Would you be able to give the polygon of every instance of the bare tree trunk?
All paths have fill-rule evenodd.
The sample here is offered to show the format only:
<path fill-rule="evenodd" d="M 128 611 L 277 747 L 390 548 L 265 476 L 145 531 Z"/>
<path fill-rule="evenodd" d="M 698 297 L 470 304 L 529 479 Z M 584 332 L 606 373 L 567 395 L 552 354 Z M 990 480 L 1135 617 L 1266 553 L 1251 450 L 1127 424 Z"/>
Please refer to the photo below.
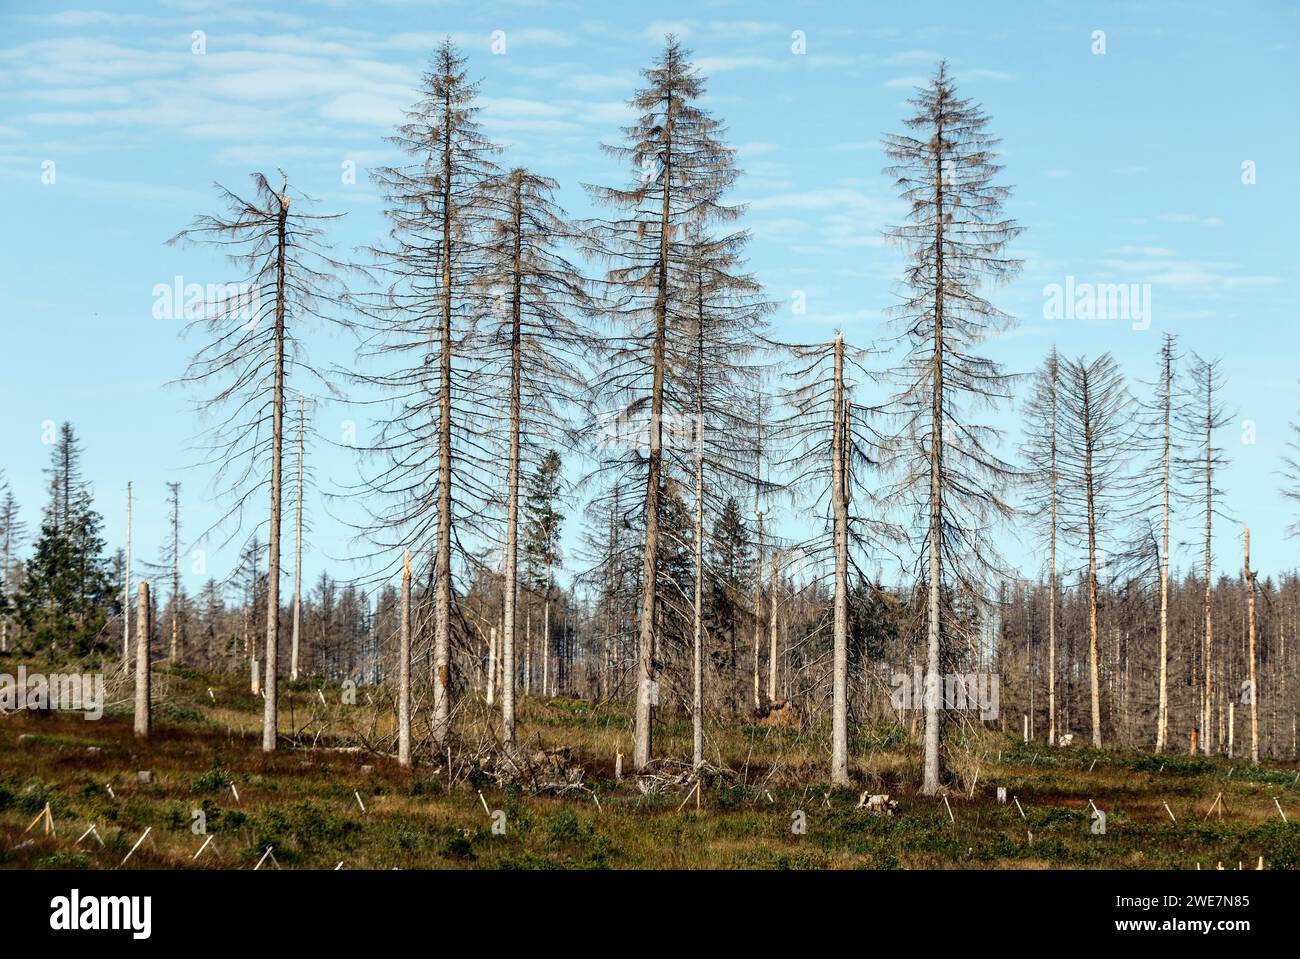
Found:
<path fill-rule="evenodd" d="M 526 622 L 524 676 L 524 690 L 526 695 L 531 695 L 532 691 L 533 661 L 534 656 L 531 635 L 531 610 L 526 608 L 525 613 Z"/>
<path fill-rule="evenodd" d="M 404 564 L 401 599 L 398 662 L 398 760 L 401 767 L 411 766 L 411 581 L 409 550 L 404 552 Z"/>
<path fill-rule="evenodd" d="M 506 546 L 502 638 L 503 646 L 502 671 L 507 679 L 502 688 L 502 737 L 507 748 L 514 745 L 516 733 L 514 686 L 516 629 L 515 622 L 518 570 L 518 524 L 519 502 L 522 369 L 522 331 L 521 312 L 522 290 L 522 183 L 516 171 L 511 198 L 514 204 L 511 211 L 514 231 L 511 347 L 510 430 L 508 458 Z M 528 663 L 525 658 L 524 675 L 525 692 L 529 691 Z"/>
<path fill-rule="evenodd" d="M 1054 480 L 1054 486 L 1051 501 L 1051 514 L 1049 586 L 1048 635 L 1048 745 L 1055 745 L 1056 741 L 1056 541 L 1057 506 Z"/>
<path fill-rule="evenodd" d="M 1203 658 L 1204 680 L 1202 710 L 1202 732 L 1200 740 L 1201 750 L 1205 756 L 1212 752 L 1213 660 L 1213 623 L 1211 549 L 1212 540 L 1211 481 L 1208 430 L 1207 431 L 1206 499 L 1204 565 L 1205 582 L 1204 601 L 1204 625 Z"/>
<path fill-rule="evenodd" d="M 301 575 L 302 553 L 302 523 L 303 501 L 305 409 L 303 393 L 299 393 L 299 421 L 297 479 L 297 497 L 295 527 L 295 553 L 293 615 L 291 661 L 291 679 L 295 681 L 299 678 L 300 662 Z"/>
<path fill-rule="evenodd" d="M 762 708 L 761 679 L 762 609 L 762 579 L 764 555 L 763 514 L 757 507 L 757 491 L 755 511 L 757 519 L 758 549 L 754 571 L 754 596 L 753 669 L 753 689 L 754 709 L 758 710 Z"/>
<path fill-rule="evenodd" d="M 451 123 L 443 123 L 441 194 L 442 212 L 441 279 L 440 379 L 438 403 L 439 421 L 438 511 L 435 558 L 435 622 L 433 650 L 433 741 L 440 748 L 446 744 L 450 729 L 450 674 L 451 536 L 452 430 L 451 425 L 452 355 L 452 297 L 451 284 L 452 226 L 450 212 L 453 206 Z M 454 109 L 449 90 L 444 96 L 443 117 L 451 117 Z"/>
<path fill-rule="evenodd" d="M 768 699 L 769 703 L 776 702 L 778 694 L 778 615 L 777 611 L 778 559 L 778 551 L 774 549 L 770 561 L 769 631 Z"/>
<path fill-rule="evenodd" d="M 1093 396 L 1084 394 L 1084 434 L 1085 451 L 1084 468 L 1086 487 L 1089 562 L 1088 571 L 1089 605 L 1089 674 L 1093 747 L 1100 748 L 1102 743 L 1098 651 L 1098 597 L 1097 574 L 1095 498 L 1093 467 Z"/>
<path fill-rule="evenodd" d="M 704 492 L 704 437 L 703 399 L 704 381 L 703 361 L 704 341 L 704 326 L 702 315 L 697 330 L 696 386 L 696 442 L 694 524 L 695 554 L 695 569 L 693 627 L 692 701 L 693 767 L 698 770 L 703 763 L 703 588 L 704 564 L 703 558 L 704 538 L 703 496 Z"/>
<path fill-rule="evenodd" d="M 1248 674 L 1250 693 L 1251 759 L 1252 765 L 1258 765 L 1259 760 L 1258 737 L 1258 690 L 1256 682 L 1256 625 L 1255 602 L 1255 572 L 1250 569 L 1250 531 L 1247 525 L 1244 532 L 1244 575 L 1247 585 L 1248 635 Z"/>
<path fill-rule="evenodd" d="M 544 627 L 540 644 L 541 646 L 542 670 L 541 695 L 545 698 L 549 697 L 550 674 L 549 676 L 550 662 L 550 653 L 546 635 L 546 627 Z M 544 623 L 547 621 L 544 613 Z"/>
<path fill-rule="evenodd" d="M 548 565 L 545 593 L 543 600 L 543 636 L 542 643 L 545 661 L 544 666 L 543 696 L 548 697 L 554 694 L 553 687 L 556 677 L 551 671 L 550 666 L 552 655 L 552 645 L 550 623 L 550 582 L 551 572 Z"/>
<path fill-rule="evenodd" d="M 487 667 L 485 673 L 485 695 L 486 705 L 490 707 L 495 704 L 495 688 L 497 676 L 497 631 L 495 626 L 492 626 L 488 639 L 488 646 Z"/>
<path fill-rule="evenodd" d="M 264 752 L 276 751 L 278 725 L 277 696 L 280 556 L 285 356 L 285 268 L 287 237 L 286 224 L 290 198 L 285 194 L 280 199 L 277 239 L 275 330 L 275 359 L 272 427 L 271 506 L 268 539 L 267 621 L 265 680 L 262 687 L 265 700 L 262 748 Z"/>
<path fill-rule="evenodd" d="M 940 116 L 932 143 L 935 168 L 934 190 L 935 232 L 934 344 L 933 348 L 930 469 L 929 563 L 927 645 L 927 674 L 925 682 L 925 725 L 922 793 L 935 796 L 940 787 L 940 721 L 939 697 L 942 635 L 941 618 L 942 562 L 942 514 L 944 363 L 944 307 L 945 303 L 944 230 L 946 215 L 944 210 L 943 123 Z"/>
<path fill-rule="evenodd" d="M 634 749 L 634 766 L 639 771 L 645 769 L 651 761 L 653 742 L 652 684 L 657 683 L 656 636 L 659 512 L 662 463 L 662 423 L 665 379 L 668 283 L 672 185 L 674 181 L 673 146 L 674 114 L 670 90 L 663 131 L 663 183 L 654 313 L 655 329 L 645 510 L 645 539 L 643 553 L 643 576 L 638 643 L 638 685 L 635 714 Z"/>
<path fill-rule="evenodd" d="M 134 712 L 134 735 L 138 738 L 147 738 L 150 733 L 151 715 L 151 678 L 150 645 L 151 624 L 149 587 L 147 581 L 141 580 L 138 591 Z"/>
<path fill-rule="evenodd" d="M 179 577 L 179 484 L 173 484 L 172 489 L 172 545 L 171 549 L 172 567 L 171 592 L 171 630 L 169 650 L 169 664 L 175 664 L 178 659 L 179 633 L 179 600 L 180 596 Z"/>
<path fill-rule="evenodd" d="M 1163 380 L 1164 394 L 1163 417 L 1163 489 L 1162 518 L 1163 528 L 1160 563 L 1160 595 L 1159 680 L 1156 751 L 1161 752 L 1166 748 L 1168 741 L 1168 631 L 1170 503 L 1171 420 L 1173 363 L 1172 341 L 1167 337 L 1163 355 Z"/>
<path fill-rule="evenodd" d="M 250 668 L 250 691 L 253 696 L 258 696 L 260 689 L 260 681 L 257 668 L 256 654 L 250 621 L 254 612 L 256 593 L 256 579 L 254 566 L 253 573 L 253 584 L 242 615 L 242 621 L 244 656 Z"/>
<path fill-rule="evenodd" d="M 127 493 L 126 530 L 126 548 L 124 576 L 123 635 L 123 671 L 129 670 L 131 661 L 130 646 L 131 638 L 130 634 L 131 576 L 132 550 L 132 483 L 128 480 Z M 8 568 L 8 552 L 6 548 L 5 564 L 6 576 Z"/>
<path fill-rule="evenodd" d="M 832 457 L 832 504 L 834 519 L 835 578 L 834 585 L 832 708 L 832 746 L 831 771 L 832 785 L 849 786 L 847 728 L 847 685 L 848 663 L 847 640 L 848 614 L 848 504 L 846 466 L 847 460 L 847 421 L 843 382 L 844 335 L 838 333 L 835 342 Z"/>

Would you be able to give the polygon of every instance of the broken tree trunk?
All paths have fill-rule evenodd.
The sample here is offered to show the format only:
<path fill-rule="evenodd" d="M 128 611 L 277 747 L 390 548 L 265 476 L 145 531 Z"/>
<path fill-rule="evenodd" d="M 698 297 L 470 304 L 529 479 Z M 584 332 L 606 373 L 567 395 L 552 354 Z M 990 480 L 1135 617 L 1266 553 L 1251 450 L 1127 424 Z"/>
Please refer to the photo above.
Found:
<path fill-rule="evenodd" d="M 123 671 L 129 670 L 131 661 L 130 647 L 131 643 L 130 618 L 131 590 L 132 522 L 132 484 L 129 480 L 127 487 L 126 532 L 126 544 L 124 574 L 123 636 Z M 8 557 L 5 556 L 5 570 L 8 571 Z"/>
<path fill-rule="evenodd" d="M 134 735 L 139 738 L 148 738 L 150 731 L 150 635 L 151 631 L 149 587 L 147 581 L 141 581 L 138 590 L 135 688 L 134 715 Z"/>

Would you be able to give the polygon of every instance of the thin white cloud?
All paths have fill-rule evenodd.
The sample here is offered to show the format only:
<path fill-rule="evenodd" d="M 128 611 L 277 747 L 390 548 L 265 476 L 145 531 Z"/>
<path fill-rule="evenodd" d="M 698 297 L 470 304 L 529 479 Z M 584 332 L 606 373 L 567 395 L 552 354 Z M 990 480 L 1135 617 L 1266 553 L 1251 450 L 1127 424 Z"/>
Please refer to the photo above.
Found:
<path fill-rule="evenodd" d="M 785 64 L 768 57 L 746 56 L 727 57 L 723 56 L 699 57 L 695 62 L 696 66 L 705 76 L 733 70 L 752 68 L 775 69 L 785 68 Z"/>
<path fill-rule="evenodd" d="M 927 78 L 918 76 L 905 76 L 888 80 L 884 82 L 884 86 L 889 89 L 904 90 L 909 90 L 919 87 L 925 86 L 929 81 Z"/>

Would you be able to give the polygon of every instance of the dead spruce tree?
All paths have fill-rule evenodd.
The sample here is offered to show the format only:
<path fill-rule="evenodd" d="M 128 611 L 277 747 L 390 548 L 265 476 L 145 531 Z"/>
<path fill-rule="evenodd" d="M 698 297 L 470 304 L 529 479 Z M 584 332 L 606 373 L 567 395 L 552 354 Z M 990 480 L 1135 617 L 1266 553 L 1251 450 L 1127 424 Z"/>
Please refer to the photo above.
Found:
<path fill-rule="evenodd" d="M 472 381 L 477 364 L 465 351 L 476 319 L 484 312 L 482 277 L 486 268 L 481 242 L 491 225 L 483 194 L 485 183 L 498 173 L 492 159 L 499 149 L 480 133 L 475 102 L 478 84 L 467 79 L 466 62 L 448 38 L 438 49 L 421 81 L 418 98 L 389 141 L 407 156 L 404 165 L 376 169 L 372 175 L 385 200 L 390 229 L 388 241 L 369 250 L 381 288 L 356 298 L 361 315 L 362 357 L 384 371 L 355 377 L 385 403 L 373 441 L 358 444 L 362 454 L 377 464 L 362 481 L 368 512 L 366 530 L 388 573 L 407 547 L 424 564 L 433 599 L 431 659 L 434 745 L 441 749 L 451 732 L 451 638 L 453 603 L 453 548 L 463 557 L 472 551 L 466 544 L 485 535 L 497 472 L 494 450 L 483 446 L 482 401 Z"/>
<path fill-rule="evenodd" d="M 168 492 L 168 535 L 164 543 L 162 561 L 157 564 L 147 564 L 158 574 L 168 576 L 170 581 L 168 662 L 173 665 L 178 662 L 180 639 L 180 621 L 183 599 L 180 582 L 180 558 L 181 554 L 180 535 L 180 495 L 181 483 L 169 481 L 166 485 Z"/>
<path fill-rule="evenodd" d="M 1121 371 L 1109 353 L 1090 360 L 1085 357 L 1065 362 L 1061 410 L 1060 475 L 1062 483 L 1063 530 L 1076 542 L 1083 542 L 1087 558 L 1086 575 L 1092 744 L 1099 749 L 1102 743 L 1099 648 L 1100 583 L 1104 565 L 1111 572 L 1105 556 L 1120 553 L 1124 524 L 1132 511 L 1132 485 L 1128 469 L 1134 411 Z"/>
<path fill-rule="evenodd" d="M 1047 542 L 1048 696 L 1048 744 L 1056 744 L 1057 612 L 1057 554 L 1060 523 L 1060 503 L 1061 365 L 1057 351 L 1053 347 L 1034 376 L 1032 391 L 1024 412 L 1025 443 L 1023 449 L 1031 500 L 1028 515 L 1042 530 Z"/>
<path fill-rule="evenodd" d="M 511 748 L 515 742 L 515 688 L 519 570 L 520 487 L 522 473 L 536 471 L 554 446 L 573 446 L 570 428 L 574 398 L 581 395 L 585 381 L 578 370 L 595 345 L 592 336 L 579 319 L 592 309 L 584 276 L 560 253 L 561 245 L 575 234 L 555 199 L 558 183 L 518 167 L 484 184 L 483 199 L 491 218 L 483 248 L 485 268 L 480 280 L 491 309 L 480 322 L 473 352 L 484 373 L 472 379 L 484 401 L 483 409 L 505 417 L 491 432 L 504 437 L 505 489 L 504 571 L 501 654 L 503 742 Z"/>
<path fill-rule="evenodd" d="M 306 213 L 313 199 L 290 189 L 286 177 L 278 190 L 260 173 L 254 173 L 254 194 L 249 200 L 217 185 L 228 211 L 222 216 L 201 216 L 171 241 L 216 246 L 243 274 L 185 328 L 204 331 L 210 338 L 193 356 L 181 384 L 212 390 L 197 406 L 216 421 L 202 436 L 206 454 L 202 466 L 213 468 L 215 488 L 226 508 L 209 532 L 231 523 L 236 531 L 245 528 L 245 513 L 257 495 L 269 493 L 269 517 L 253 527 L 267 530 L 267 570 L 263 751 L 276 750 L 281 556 L 281 523 L 285 405 L 288 383 L 296 378 L 313 378 L 327 389 L 333 389 L 308 363 L 297 330 L 314 320 L 335 320 L 342 295 L 341 264 L 331 258 L 323 241 L 324 225 L 340 215 Z"/>
<path fill-rule="evenodd" d="M 685 370 L 690 381 L 682 387 L 692 398 L 693 437 L 689 451 L 693 484 L 693 593 L 691 601 L 691 704 L 693 736 L 692 763 L 698 769 L 703 763 L 703 734 L 705 645 L 706 515 L 711 526 L 722 513 L 730 492 L 752 480 L 760 484 L 755 428 L 763 425 L 749 401 L 760 372 L 756 354 L 766 334 L 765 317 L 776 305 L 763 299 L 761 287 L 753 277 L 741 272 L 743 251 L 749 237 L 743 231 L 711 236 L 703 225 L 693 222 L 687 229 L 685 267 L 674 279 L 682 286 L 669 300 L 672 317 L 687 335 L 670 343 L 673 348 L 684 347 L 687 353 L 669 366 L 674 370 Z M 676 458 L 684 451 L 674 446 L 668 454 Z"/>
<path fill-rule="evenodd" d="M 158 562 L 145 561 L 144 566 L 156 580 L 164 577 L 170 582 L 168 662 L 173 665 L 178 662 L 180 638 L 180 621 L 184 600 L 180 583 L 180 559 L 181 555 L 180 532 L 181 527 L 180 512 L 180 482 L 167 482 L 167 531 L 162 546 L 161 556 Z M 153 596 L 153 602 L 159 601 L 156 592 Z"/>
<path fill-rule="evenodd" d="M 602 281 L 605 314 L 616 327 L 607 340 L 603 367 L 593 385 L 593 396 L 607 423 L 646 425 L 645 453 L 640 442 L 603 442 L 597 471 L 619 486 L 643 486 L 641 599 L 637 635 L 638 668 L 633 763 L 638 770 L 648 767 L 653 753 L 653 707 L 658 691 L 657 637 L 664 589 L 659 570 L 661 522 L 667 485 L 677 486 L 682 477 L 670 477 L 665 468 L 665 425 L 668 421 L 675 447 L 685 433 L 680 424 L 689 423 L 690 393 L 682 394 L 682 340 L 690 337 L 672 300 L 685 286 L 681 278 L 692 253 L 686 227 L 735 221 L 741 211 L 720 201 L 735 177 L 730 151 L 720 140 L 721 124 L 698 106 L 705 82 L 689 62 L 689 53 L 671 35 L 657 61 L 642 72 L 647 84 L 629 101 L 638 118 L 624 130 L 625 143 L 605 146 L 606 152 L 634 166 L 634 182 L 627 188 L 588 186 L 593 201 L 614 211 L 610 217 L 589 223 L 585 231 L 590 256 L 611 266 Z"/>
<path fill-rule="evenodd" d="M 1158 378 L 1148 385 L 1151 391 L 1139 408 L 1140 435 L 1135 438 L 1138 452 L 1142 457 L 1142 472 L 1136 491 L 1139 501 L 1138 542 L 1133 545 L 1132 552 L 1140 570 L 1149 567 L 1141 560 L 1154 554 L 1159 592 L 1159 622 L 1155 751 L 1162 752 L 1168 745 L 1169 691 L 1169 615 L 1171 518 L 1178 492 L 1174 484 L 1178 478 L 1175 468 L 1180 454 L 1182 437 L 1176 420 L 1179 403 L 1178 351 L 1175 336 L 1165 333 L 1158 355 Z"/>
<path fill-rule="evenodd" d="M 895 165 L 887 169 L 908 209 L 907 222 L 889 229 L 886 237 L 906 251 L 905 299 L 889 310 L 907 345 L 897 375 L 901 384 L 893 404 L 898 426 L 891 459 L 899 475 L 890 500 L 906 502 L 918 521 L 918 577 L 926 589 L 926 676 L 923 793 L 934 796 L 941 784 L 940 670 L 954 663 L 960 645 L 972 650 L 977 641 L 970 618 L 956 615 L 951 605 L 956 597 L 985 598 L 1001 566 L 989 531 L 991 523 L 1012 516 L 1004 492 L 1016 470 L 994 450 L 1001 434 L 971 418 L 972 407 L 996 405 L 1008 399 L 1012 382 L 997 363 L 974 352 L 980 342 L 1016 322 L 979 293 L 983 281 L 1005 282 L 1019 270 L 1021 261 L 1005 256 L 1005 247 L 1022 230 L 1002 212 L 1009 189 L 994 182 L 1001 169 L 993 153 L 998 141 L 987 132 L 988 118 L 972 100 L 959 98 L 944 62 L 910 101 L 916 112 L 904 122 L 913 133 L 886 136 L 883 147 Z"/>
<path fill-rule="evenodd" d="M 131 659 L 130 608 L 133 600 L 131 594 L 132 560 L 132 536 L 133 530 L 132 513 L 133 501 L 132 482 L 128 480 L 126 494 L 126 512 L 125 547 L 123 567 L 123 651 L 122 667 L 124 672 L 129 672 Z M 8 569 L 8 542 L 6 539 L 5 568 Z M 0 637 L 0 651 L 8 648 Z"/>
<path fill-rule="evenodd" d="M 815 584 L 825 580 L 827 569 L 832 583 L 832 719 L 831 776 L 833 785 L 848 785 L 848 666 L 849 580 L 854 554 L 871 555 L 899 538 L 898 531 L 880 518 L 884 513 L 865 482 L 868 471 L 878 466 L 882 439 L 872 422 L 881 411 L 853 401 L 854 385 L 874 380 L 865 365 L 868 351 L 847 346 L 841 333 L 830 343 L 788 345 L 794 364 L 785 374 L 790 385 L 780 393 L 786 414 L 774 424 L 773 438 L 782 452 L 778 465 L 787 492 L 811 502 L 810 519 L 819 520 L 823 530 L 797 544 L 799 550 L 821 574 L 810 577 Z"/>
<path fill-rule="evenodd" d="M 616 482 L 608 482 L 604 488 L 593 493 L 584 508 L 584 523 L 579 555 L 584 567 L 575 578 L 575 586 L 589 589 L 596 596 L 594 612 L 601 620 L 601 700 L 623 697 L 625 691 L 627 666 L 633 657 L 628 642 L 639 592 L 637 581 L 639 557 L 631 531 L 634 527 L 634 510 Z"/>
<path fill-rule="evenodd" d="M 1216 483 L 1217 473 L 1228 465 L 1224 450 L 1216 441 L 1216 432 L 1230 424 L 1232 418 L 1222 409 L 1220 395 L 1223 389 L 1223 378 L 1219 360 L 1207 360 L 1192 352 L 1190 357 L 1180 411 L 1180 430 L 1184 440 L 1184 455 L 1177 460 L 1180 476 L 1196 506 L 1203 535 L 1202 546 L 1204 584 L 1201 668 L 1200 750 L 1207 756 L 1214 751 L 1215 736 L 1214 717 L 1214 604 L 1212 570 L 1213 560 L 1213 521 L 1215 517 L 1230 521 L 1232 517 L 1224 513 L 1221 506 L 1223 491 Z"/>

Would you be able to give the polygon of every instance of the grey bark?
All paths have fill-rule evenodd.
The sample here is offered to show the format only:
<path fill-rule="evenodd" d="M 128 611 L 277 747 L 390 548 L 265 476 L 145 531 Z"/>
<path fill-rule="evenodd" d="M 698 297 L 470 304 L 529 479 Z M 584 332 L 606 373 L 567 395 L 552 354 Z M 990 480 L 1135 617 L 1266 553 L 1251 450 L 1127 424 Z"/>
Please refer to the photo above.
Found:
<path fill-rule="evenodd" d="M 149 587 L 147 581 L 141 581 L 138 590 L 134 709 L 134 735 L 138 738 L 146 738 L 150 735 L 151 715 L 151 682 L 150 639 L 151 629 Z"/>

